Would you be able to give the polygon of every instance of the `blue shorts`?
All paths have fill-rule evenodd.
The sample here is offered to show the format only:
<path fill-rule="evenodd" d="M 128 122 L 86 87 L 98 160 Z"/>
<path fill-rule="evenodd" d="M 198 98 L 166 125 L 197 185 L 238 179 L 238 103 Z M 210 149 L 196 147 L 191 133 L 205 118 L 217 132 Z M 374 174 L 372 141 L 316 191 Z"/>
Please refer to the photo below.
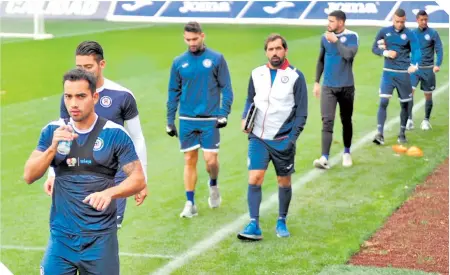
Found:
<path fill-rule="evenodd" d="M 80 275 L 89 274 L 99 274 L 118 275 L 120 271 L 118 248 L 117 231 L 102 235 L 88 236 L 72 235 L 53 230 L 51 230 L 48 246 L 41 264 L 41 274 L 48 275 L 76 275 L 78 270 Z"/>
<path fill-rule="evenodd" d="M 404 73 L 387 71 L 383 71 L 380 88 L 380 97 L 385 97 L 390 98 L 393 94 L 393 90 L 396 89 L 401 102 L 407 102 L 412 100 L 412 87 L 411 83 L 410 76 L 407 72 Z"/>
<path fill-rule="evenodd" d="M 248 161 L 248 170 L 267 170 L 269 162 L 272 161 L 276 172 L 277 176 L 288 176 L 295 172 L 295 161 L 296 147 L 295 142 L 293 142 L 287 138 L 279 140 L 264 140 L 259 138 L 252 134 L 249 134 Z"/>
<path fill-rule="evenodd" d="M 419 83 L 421 84 L 420 89 L 426 93 L 431 93 L 435 90 L 436 82 L 435 73 L 433 72 L 433 68 L 419 68 L 419 70 L 412 74 L 411 75 L 411 83 L 413 88 L 416 89 Z"/>
<path fill-rule="evenodd" d="M 216 119 L 212 120 L 192 120 L 180 119 L 180 131 L 179 135 L 181 151 L 186 152 L 194 150 L 201 148 L 205 151 L 214 152 L 218 152 L 220 143 L 220 133 L 218 128 L 216 128 Z"/>

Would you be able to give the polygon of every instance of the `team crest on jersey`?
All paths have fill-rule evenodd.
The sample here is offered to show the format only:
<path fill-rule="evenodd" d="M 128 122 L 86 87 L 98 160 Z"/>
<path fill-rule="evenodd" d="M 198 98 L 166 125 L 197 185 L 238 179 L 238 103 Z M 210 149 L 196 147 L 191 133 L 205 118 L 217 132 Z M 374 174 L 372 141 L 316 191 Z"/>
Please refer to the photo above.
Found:
<path fill-rule="evenodd" d="M 403 33 L 403 35 L 402 33 L 400 37 L 402 38 L 400 39 L 406 40 L 407 39 L 407 35 Z"/>
<path fill-rule="evenodd" d="M 112 104 L 112 99 L 108 96 L 103 96 L 102 98 L 101 96 L 100 102 L 101 106 L 105 107 L 106 108 L 110 107 Z"/>
<path fill-rule="evenodd" d="M 347 40 L 348 39 L 344 36 L 343 35 L 340 39 L 341 43 L 345 43 Z"/>
<path fill-rule="evenodd" d="M 429 34 L 425 34 L 424 38 L 426 38 L 424 39 L 429 41 L 431 38 Z"/>
<path fill-rule="evenodd" d="M 285 76 L 281 77 L 281 82 L 283 83 L 287 83 L 289 81 L 289 77 L 288 76 Z"/>
<path fill-rule="evenodd" d="M 103 148 L 104 144 L 103 138 L 102 140 L 100 137 L 98 137 L 95 142 L 93 149 L 95 151 L 99 151 Z"/>
<path fill-rule="evenodd" d="M 68 158 L 67 157 L 66 162 L 69 167 L 74 167 L 77 163 L 77 159 L 75 158 Z"/>
<path fill-rule="evenodd" d="M 210 59 L 207 59 L 203 60 L 203 66 L 206 68 L 210 68 L 212 64 L 212 61 Z"/>

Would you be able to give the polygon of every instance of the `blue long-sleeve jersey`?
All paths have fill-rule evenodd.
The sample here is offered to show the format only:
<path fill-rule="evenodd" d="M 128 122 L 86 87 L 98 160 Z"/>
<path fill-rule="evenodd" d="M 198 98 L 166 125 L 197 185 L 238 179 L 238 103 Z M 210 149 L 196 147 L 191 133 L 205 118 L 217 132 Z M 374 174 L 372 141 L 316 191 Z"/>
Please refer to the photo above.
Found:
<path fill-rule="evenodd" d="M 316 71 L 316 82 L 319 83 L 322 71 L 324 75 L 323 82 L 323 86 L 332 87 L 345 87 L 354 86 L 353 65 L 353 61 L 359 46 L 359 38 L 357 33 L 347 29 L 337 35 L 338 41 L 335 43 L 328 42 L 324 34 L 321 39 L 320 53 Z"/>
<path fill-rule="evenodd" d="M 419 65 L 421 61 L 421 53 L 419 41 L 413 31 L 407 28 L 402 29 L 401 31 L 397 31 L 393 26 L 382 28 L 378 33 L 373 44 L 372 51 L 375 55 L 383 56 L 384 50 L 379 48 L 377 41 L 384 39 L 386 47 L 386 50 L 392 50 L 397 52 L 397 57 L 394 59 L 384 57 L 384 68 L 390 70 L 403 71 L 407 70 L 410 65 Z"/>
<path fill-rule="evenodd" d="M 180 106 L 179 115 L 186 117 L 195 117 L 199 118 L 216 117 L 227 117 L 230 113 L 233 100 L 233 94 L 228 66 L 222 54 L 206 48 L 202 52 L 194 54 L 188 51 L 174 59 L 171 70 L 168 92 L 167 111 L 167 124 L 174 124 L 178 103 Z"/>
<path fill-rule="evenodd" d="M 441 40 L 439 35 L 437 31 L 431 28 L 427 27 L 428 28 L 422 29 L 418 28 L 413 30 L 419 41 L 422 54 L 422 59 L 418 66 L 431 66 L 435 65 L 440 67 L 442 65 L 443 57 L 443 48 Z M 435 52 L 437 57 L 436 64 L 434 62 Z"/>

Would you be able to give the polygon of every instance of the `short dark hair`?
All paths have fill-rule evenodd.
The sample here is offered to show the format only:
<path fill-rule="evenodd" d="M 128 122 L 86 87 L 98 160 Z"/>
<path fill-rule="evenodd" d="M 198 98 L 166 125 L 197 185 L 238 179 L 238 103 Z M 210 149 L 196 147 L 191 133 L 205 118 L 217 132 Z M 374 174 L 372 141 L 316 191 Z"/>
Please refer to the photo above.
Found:
<path fill-rule="evenodd" d="M 284 37 L 279 34 L 270 34 L 266 39 L 264 45 L 264 49 L 266 52 L 268 45 L 269 44 L 267 43 L 272 42 L 278 39 L 281 39 L 283 48 L 286 49 L 288 48 L 287 43 Z"/>
<path fill-rule="evenodd" d="M 395 11 L 395 15 L 399 17 L 405 17 L 406 15 L 406 14 L 405 10 L 404 10 L 400 8 Z"/>
<path fill-rule="evenodd" d="M 192 21 L 186 24 L 184 28 L 184 31 L 187 32 L 198 33 L 196 34 L 202 33 L 202 29 L 200 24 L 198 22 Z"/>
<path fill-rule="evenodd" d="M 91 73 L 82 69 L 76 68 L 65 73 L 63 77 L 63 86 L 66 81 L 68 81 L 72 82 L 84 80 L 88 82 L 89 88 L 89 89 L 93 95 L 96 91 L 96 87 L 97 81 L 95 76 Z"/>
<path fill-rule="evenodd" d="M 336 11 L 332 11 L 328 16 L 330 16 L 334 17 L 338 20 L 340 20 L 344 22 L 346 21 L 346 16 L 345 12 L 344 12 L 340 10 L 334 10 Z"/>
<path fill-rule="evenodd" d="M 416 15 L 416 19 L 420 18 L 418 17 L 421 16 L 428 16 L 427 12 L 424 10 L 420 10 Z"/>
<path fill-rule="evenodd" d="M 88 56 L 93 55 L 97 63 L 98 63 L 102 60 L 104 60 L 104 54 L 103 49 L 99 43 L 95 41 L 85 41 L 78 45 L 78 46 L 76 50 L 76 55 L 84 56 Z"/>

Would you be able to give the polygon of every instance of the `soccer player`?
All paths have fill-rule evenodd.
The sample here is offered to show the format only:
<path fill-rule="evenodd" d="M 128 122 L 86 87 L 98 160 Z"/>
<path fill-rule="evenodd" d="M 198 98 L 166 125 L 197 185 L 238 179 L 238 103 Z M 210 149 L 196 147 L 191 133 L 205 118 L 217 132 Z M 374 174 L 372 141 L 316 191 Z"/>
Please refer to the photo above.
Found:
<path fill-rule="evenodd" d="M 103 72 L 106 65 L 103 49 L 100 44 L 94 41 L 84 41 L 76 48 L 75 59 L 77 68 L 83 69 L 94 74 L 97 81 L 96 89 L 99 94 L 99 100 L 94 109 L 98 115 L 125 127 L 132 139 L 143 167 L 147 183 L 147 153 L 145 140 L 142 132 L 137 104 L 133 93 L 128 89 L 104 77 Z M 124 216 L 126 205 L 126 198 L 121 198 L 116 200 L 118 207 L 117 224 L 118 228 L 121 228 Z M 51 195 L 54 179 L 54 174 L 52 169 L 50 169 L 48 178 L 45 184 L 45 189 L 47 194 Z M 69 118 L 69 114 L 64 103 L 64 96 L 61 100 L 60 113 L 61 118 Z M 123 171 L 119 171 L 116 176 L 115 180 L 118 185 L 127 177 Z M 147 189 L 143 189 L 137 196 L 147 197 Z"/>
<path fill-rule="evenodd" d="M 286 57 L 288 49 L 287 41 L 280 34 L 271 34 L 265 41 L 264 49 L 269 62 L 254 69 L 251 74 L 248 89 L 248 94 L 242 118 L 242 128 L 249 136 L 248 159 L 249 181 L 247 197 L 250 216 L 250 223 L 237 235 L 238 239 L 256 241 L 262 239 L 262 233 L 259 223 L 259 210 L 262 197 L 261 188 L 269 162 L 272 161 L 277 175 L 279 203 L 279 215 L 276 224 L 276 233 L 278 237 L 290 237 L 286 224 L 286 219 L 292 195 L 291 176 L 295 171 L 296 142 L 305 125 L 307 118 L 307 88 L 304 76 L 302 72 L 290 65 Z M 256 108 L 256 112 L 253 129 L 245 129 L 246 120 L 244 119 L 252 103 Z"/>
<path fill-rule="evenodd" d="M 207 47 L 204 43 L 205 36 L 200 25 L 196 22 L 188 22 L 184 28 L 184 39 L 189 48 L 186 52 L 175 58 L 172 64 L 168 89 L 167 114 L 167 124 L 166 131 L 169 136 L 179 136 L 175 123 L 175 117 L 179 104 L 179 124 L 180 132 L 179 139 L 185 162 L 184 171 L 184 183 L 187 200 L 180 216 L 188 218 L 198 215 L 198 210 L 194 200 L 195 188 L 197 180 L 197 171 L 198 149 L 202 148 L 208 174 L 210 188 L 208 202 L 211 208 L 220 207 L 221 199 L 218 187 L 218 178 L 219 170 L 218 155 L 220 140 L 219 128 L 227 126 L 227 118 L 230 113 L 233 100 L 233 94 L 228 66 L 223 55 Z"/>
<path fill-rule="evenodd" d="M 29 185 L 42 177 L 50 165 L 55 169 L 56 176 L 52 199 L 50 222 L 50 236 L 48 246 L 41 264 L 41 274 L 76 274 L 78 270 L 80 274 L 119 274 L 119 263 L 115 199 L 127 197 L 139 193 L 146 185 L 142 167 L 137 155 L 132 141 L 122 126 L 98 116 L 93 109 L 100 95 L 96 90 L 96 79 L 92 74 L 80 69 L 73 69 L 65 74 L 63 79 L 65 104 L 70 114 L 69 125 L 62 119 L 50 123 L 42 129 L 38 145 L 25 164 L 24 173 L 25 180 Z M 119 185 L 115 185 L 114 178 L 119 165 L 128 177 Z M 70 152 L 60 151 L 59 142 L 71 141 Z M 139 197 L 138 204 L 142 203 L 143 199 Z"/>
<path fill-rule="evenodd" d="M 378 122 L 377 128 L 378 132 L 374 138 L 373 143 L 380 145 L 384 145 L 384 126 L 386 119 L 389 100 L 392 96 L 394 88 L 397 90 L 401 108 L 400 119 L 400 132 L 398 136 L 398 143 L 407 143 L 405 132 L 408 118 L 408 104 L 412 99 L 412 95 L 410 74 L 416 71 L 421 60 L 421 55 L 420 46 L 416 36 L 411 30 L 405 27 L 406 15 L 404 9 L 397 9 L 393 17 L 393 26 L 382 28 L 377 34 L 372 49 L 373 53 L 380 56 L 384 56 L 384 65 L 379 92 L 380 98 L 380 103 L 377 116 Z"/>
<path fill-rule="evenodd" d="M 322 132 L 322 156 L 318 159 L 314 160 L 313 165 L 318 168 L 323 169 L 330 169 L 328 161 L 333 135 L 333 131 L 336 109 L 338 102 L 340 107 L 340 115 L 343 128 L 343 135 L 344 151 L 342 159 L 342 165 L 349 168 L 353 164 L 350 151 L 352 141 L 353 131 L 352 119 L 355 89 L 353 71 L 353 61 L 357 53 L 359 44 L 359 39 L 358 34 L 345 28 L 346 14 L 339 10 L 331 12 L 328 16 L 328 27 L 327 32 L 321 37 L 321 47 L 316 72 L 316 80 L 314 86 L 314 95 L 321 98 Z M 320 79 L 323 72 L 324 76 L 322 94 L 321 93 Z"/>
<path fill-rule="evenodd" d="M 431 112 L 433 106 L 432 93 L 435 89 L 436 83 L 435 73 L 439 72 L 443 59 L 443 49 L 440 37 L 437 31 L 428 27 L 428 15 L 424 10 L 420 10 L 416 15 L 418 26 L 418 28 L 413 30 L 419 41 L 422 54 L 422 60 L 419 65 L 419 69 L 415 73 L 411 74 L 411 82 L 414 92 L 420 81 L 421 85 L 420 88 L 424 93 L 426 101 L 425 102 L 425 117 L 421 124 L 421 130 L 429 130 L 432 128 L 429 121 Z M 410 130 L 414 128 L 414 124 L 412 118 L 413 101 L 410 102 L 409 109 L 409 118 L 407 124 L 407 130 Z M 435 52 L 437 56 L 436 65 L 434 61 Z"/>

